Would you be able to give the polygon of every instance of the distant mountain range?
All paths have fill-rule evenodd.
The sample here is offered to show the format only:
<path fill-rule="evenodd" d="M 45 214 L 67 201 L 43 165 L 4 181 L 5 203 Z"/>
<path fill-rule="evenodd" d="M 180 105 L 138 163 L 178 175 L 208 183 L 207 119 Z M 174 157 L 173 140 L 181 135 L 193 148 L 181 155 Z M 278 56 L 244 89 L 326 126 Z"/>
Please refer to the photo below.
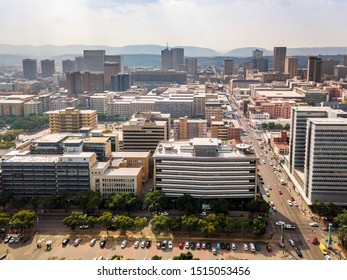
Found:
<path fill-rule="evenodd" d="M 83 55 L 83 50 L 92 49 L 101 49 L 106 51 L 106 54 L 115 54 L 130 55 L 137 54 L 160 55 L 165 46 L 157 45 L 131 45 L 120 47 L 116 47 L 100 45 L 67 45 L 63 46 L 49 45 L 36 46 L 30 45 L 16 45 L 0 44 L 0 55 L 13 55 L 23 57 L 44 59 L 45 58 L 52 58 L 55 56 L 62 56 L 66 55 L 68 57 L 80 55 Z M 177 46 L 184 48 L 185 56 L 202 57 L 227 56 L 236 57 L 248 57 L 252 56 L 252 51 L 256 49 L 264 50 L 263 51 L 264 56 L 272 56 L 274 51 L 256 47 L 249 47 L 233 49 L 226 53 L 221 53 L 209 48 L 196 47 L 192 46 Z M 287 55 L 292 56 L 323 55 L 330 55 L 347 54 L 347 47 L 321 47 L 317 48 L 287 48 Z"/>

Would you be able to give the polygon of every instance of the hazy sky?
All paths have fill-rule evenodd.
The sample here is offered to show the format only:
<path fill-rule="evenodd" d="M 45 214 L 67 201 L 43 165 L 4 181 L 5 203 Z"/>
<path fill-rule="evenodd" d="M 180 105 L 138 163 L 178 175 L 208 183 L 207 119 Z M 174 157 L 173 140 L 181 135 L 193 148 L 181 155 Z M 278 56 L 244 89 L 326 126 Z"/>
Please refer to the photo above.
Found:
<path fill-rule="evenodd" d="M 306 47 L 347 46 L 347 25 L 346 21 L 347 7 L 347 0 L 180 0 L 49 0 L 1 0 L 0 5 L 1 14 L 0 19 L 0 44 L 24 44 L 39 45 L 52 44 L 59 45 L 82 44 L 121 46 L 136 44 L 154 44 L 174 46 L 195 46 L 212 48 L 218 51 L 225 51 L 241 47 L 262 47 L 271 49 L 275 46 Z"/>

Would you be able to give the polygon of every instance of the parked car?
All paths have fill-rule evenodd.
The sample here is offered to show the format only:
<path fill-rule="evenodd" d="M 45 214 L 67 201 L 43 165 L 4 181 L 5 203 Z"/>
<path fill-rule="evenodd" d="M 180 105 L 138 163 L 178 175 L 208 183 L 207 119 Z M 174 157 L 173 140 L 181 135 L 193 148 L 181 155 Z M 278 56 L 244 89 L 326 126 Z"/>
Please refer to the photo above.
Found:
<path fill-rule="evenodd" d="M 180 244 L 178 245 L 179 249 L 183 249 L 183 242 L 182 241 L 178 243 Z"/>
<path fill-rule="evenodd" d="M 206 216 L 208 214 L 204 211 L 199 214 L 201 216 Z"/>
<path fill-rule="evenodd" d="M 298 247 L 294 247 L 294 250 L 300 258 L 302 258 L 302 254 L 299 248 Z"/>
<path fill-rule="evenodd" d="M 160 249 L 161 247 L 161 242 L 158 241 L 157 244 L 157 249 Z"/>
<path fill-rule="evenodd" d="M 293 201 L 293 205 L 297 207 L 298 207 L 298 203 L 295 201 Z"/>
<path fill-rule="evenodd" d="M 166 216 L 170 214 L 167 212 L 161 212 L 160 214 Z"/>
<path fill-rule="evenodd" d="M 211 248 L 211 243 L 209 242 L 206 243 L 206 247 L 209 251 Z"/>
<path fill-rule="evenodd" d="M 121 243 L 121 248 L 124 249 L 126 247 L 127 243 L 126 239 L 125 241 L 124 239 Z"/>
<path fill-rule="evenodd" d="M 216 244 L 216 249 L 219 250 L 221 249 L 221 245 L 218 241 Z"/>
<path fill-rule="evenodd" d="M 81 241 L 81 238 L 77 238 L 77 240 L 76 238 L 73 244 L 76 248 L 80 243 Z"/>
<path fill-rule="evenodd" d="M 212 251 L 213 255 L 217 255 L 217 251 L 214 247 Z"/>
<path fill-rule="evenodd" d="M 203 249 L 206 249 L 206 243 L 204 241 L 201 245 L 202 250 Z"/>
<path fill-rule="evenodd" d="M 226 250 L 228 251 L 232 250 L 231 249 L 230 243 L 226 243 Z"/>
<path fill-rule="evenodd" d="M 140 241 L 135 241 L 134 246 L 134 248 L 138 248 L 140 243 L 138 242 Z"/>
<path fill-rule="evenodd" d="M 172 249 L 173 245 L 171 240 L 169 240 L 168 243 L 168 249 Z"/>
<path fill-rule="evenodd" d="M 190 249 L 194 250 L 195 248 L 195 242 L 190 242 Z"/>
<path fill-rule="evenodd" d="M 236 250 L 236 244 L 234 243 L 233 242 L 231 246 L 232 250 Z"/>
<path fill-rule="evenodd" d="M 275 224 L 279 226 L 285 225 L 285 222 L 281 221 L 277 221 Z"/>
<path fill-rule="evenodd" d="M 312 240 L 313 245 L 314 244 L 317 244 L 318 240 L 316 236 L 314 236 Z"/>
<path fill-rule="evenodd" d="M 99 244 L 100 248 L 104 248 L 106 244 L 106 240 L 102 240 L 102 242 L 101 240 Z"/>
<path fill-rule="evenodd" d="M 316 222 L 311 222 L 309 225 L 312 227 L 318 227 L 318 223 Z"/>
<path fill-rule="evenodd" d="M 145 247 L 148 248 L 150 248 L 151 244 L 151 241 L 147 240 L 145 243 Z"/>
<path fill-rule="evenodd" d="M 167 240 L 164 240 L 161 245 L 161 249 L 165 250 L 167 246 L 167 242 L 168 244 Z"/>
<path fill-rule="evenodd" d="M 188 249 L 189 249 L 190 245 L 190 243 L 191 242 L 187 241 L 185 243 L 185 248 Z"/>
<path fill-rule="evenodd" d="M 79 229 L 88 229 L 89 227 L 89 225 L 83 225 L 79 226 Z"/>
<path fill-rule="evenodd" d="M 91 240 L 89 244 L 90 246 L 94 246 L 96 242 L 96 239 L 95 238 Z"/>
<path fill-rule="evenodd" d="M 287 200 L 288 205 L 290 206 L 294 205 L 293 204 L 291 200 Z"/>
<path fill-rule="evenodd" d="M 68 243 L 70 239 L 69 238 L 65 238 L 62 242 L 62 246 L 66 246 Z"/>
<path fill-rule="evenodd" d="M 282 191 L 280 190 L 278 191 L 279 195 L 282 195 Z"/>
<path fill-rule="evenodd" d="M 269 254 L 270 253 L 272 252 L 272 249 L 270 245 L 267 245 L 266 248 Z"/>
<path fill-rule="evenodd" d="M 5 245 L 6 243 L 10 243 L 9 242 L 12 237 L 13 236 L 7 236 L 4 241 Z"/>
<path fill-rule="evenodd" d="M 243 249 L 246 251 L 248 251 L 248 246 L 245 242 L 243 245 Z"/>
<path fill-rule="evenodd" d="M 200 242 L 197 242 L 196 245 L 196 249 L 200 249 L 201 247 L 201 246 Z"/>
<path fill-rule="evenodd" d="M 325 259 L 327 260 L 331 260 L 331 259 L 330 255 L 325 255 Z"/>
<path fill-rule="evenodd" d="M 141 241 L 140 247 L 143 248 L 145 248 L 146 241 L 145 243 L 144 239 L 143 241 Z"/>
<path fill-rule="evenodd" d="M 254 252 L 256 251 L 254 243 L 250 243 L 250 249 L 253 253 Z"/>
<path fill-rule="evenodd" d="M 295 246 L 295 242 L 291 239 L 288 239 L 288 243 L 293 247 Z"/>
<path fill-rule="evenodd" d="M 256 243 L 255 246 L 256 251 L 260 251 L 261 249 L 261 248 L 260 244 Z"/>

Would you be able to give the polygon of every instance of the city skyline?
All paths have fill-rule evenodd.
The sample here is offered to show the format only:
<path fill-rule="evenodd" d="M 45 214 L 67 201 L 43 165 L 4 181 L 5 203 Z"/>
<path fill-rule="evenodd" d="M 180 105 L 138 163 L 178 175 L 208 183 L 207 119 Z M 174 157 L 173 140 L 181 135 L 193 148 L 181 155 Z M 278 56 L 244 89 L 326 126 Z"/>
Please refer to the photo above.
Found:
<path fill-rule="evenodd" d="M 4 13 L 0 20 L 1 26 L 5 26 L 0 43 L 19 45 L 25 44 L 34 45 L 60 45 L 83 44 L 118 46 L 147 44 L 154 44 L 174 46 L 196 46 L 210 48 L 223 52 L 236 48 L 257 45 L 271 50 L 274 46 L 299 47 L 316 47 L 347 46 L 347 39 L 339 35 L 344 33 L 344 28 L 338 15 L 347 11 L 347 2 L 333 0 L 329 1 L 297 0 L 262 0 L 258 1 L 242 0 L 229 1 L 193 0 L 186 1 L 182 0 L 114 0 L 92 1 L 88 0 L 72 1 L 65 0 L 59 1 L 59 5 L 53 5 L 49 1 L 37 0 L 26 1 L 20 0 L 1 2 L 0 7 Z M 319 15 L 319 27 L 316 19 Z"/>

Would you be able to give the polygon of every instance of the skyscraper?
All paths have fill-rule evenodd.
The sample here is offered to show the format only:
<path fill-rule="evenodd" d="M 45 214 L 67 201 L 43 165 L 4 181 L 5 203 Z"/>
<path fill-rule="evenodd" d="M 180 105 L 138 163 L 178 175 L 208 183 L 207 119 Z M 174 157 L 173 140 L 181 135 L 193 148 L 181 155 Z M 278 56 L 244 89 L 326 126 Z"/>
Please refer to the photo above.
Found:
<path fill-rule="evenodd" d="M 226 75 L 232 75 L 234 70 L 234 60 L 232 59 L 224 59 L 223 66 L 223 74 Z"/>
<path fill-rule="evenodd" d="M 167 46 L 167 48 L 161 51 L 161 62 L 162 70 L 174 69 L 177 70 L 183 70 L 184 64 L 184 49 L 182 48 L 173 48 L 169 49 Z"/>
<path fill-rule="evenodd" d="M 186 65 L 188 75 L 196 76 L 197 72 L 197 58 L 191 57 L 187 57 L 189 58 L 185 58 L 185 67 Z"/>
<path fill-rule="evenodd" d="M 124 56 L 120 55 L 105 55 L 105 63 L 110 62 L 119 63 L 119 69 L 120 69 L 119 73 L 122 72 L 124 72 Z"/>
<path fill-rule="evenodd" d="M 286 56 L 285 61 L 284 73 L 289 74 L 289 76 L 291 79 L 296 76 L 297 76 L 298 64 L 298 59 L 295 57 L 287 57 Z"/>
<path fill-rule="evenodd" d="M 105 51 L 106 50 L 85 50 L 83 51 L 84 55 L 84 69 L 85 71 L 102 72 L 104 71 Z"/>
<path fill-rule="evenodd" d="M 84 69 L 84 60 L 83 56 L 77 56 L 79 57 L 75 57 L 75 71 L 80 72 L 78 71 L 83 71 Z"/>
<path fill-rule="evenodd" d="M 274 47 L 274 64 L 273 71 L 281 72 L 282 73 L 284 72 L 284 68 L 286 53 L 286 47 Z"/>
<path fill-rule="evenodd" d="M 111 85 L 112 83 L 111 90 L 114 91 L 125 91 L 129 89 L 130 87 L 130 76 L 129 74 L 121 73 L 120 74 L 114 75 L 111 76 Z"/>
<path fill-rule="evenodd" d="M 46 60 L 41 60 L 41 68 L 42 78 L 51 78 L 55 72 L 55 62 L 54 60 L 44 59 Z"/>
<path fill-rule="evenodd" d="M 104 76 L 105 90 L 110 90 L 112 89 L 111 82 L 111 76 L 114 75 L 115 75 L 121 72 L 121 68 L 120 63 L 116 62 L 105 62 L 104 65 Z"/>
<path fill-rule="evenodd" d="M 62 60 L 62 73 L 65 74 L 68 72 L 74 72 L 75 70 L 76 65 L 75 60 L 71 60 L 67 59 L 69 60 Z"/>
<path fill-rule="evenodd" d="M 317 57 L 318 56 L 309 56 L 308 58 L 307 77 L 307 81 L 321 82 L 322 70 L 322 59 Z"/>
<path fill-rule="evenodd" d="M 263 51 L 257 49 L 253 51 L 252 52 L 252 69 L 256 69 L 260 72 L 268 72 L 268 59 L 263 58 Z"/>
<path fill-rule="evenodd" d="M 23 75 L 25 79 L 31 80 L 35 80 L 37 77 L 37 63 L 36 59 L 24 59 L 22 60 L 23 68 Z"/>

